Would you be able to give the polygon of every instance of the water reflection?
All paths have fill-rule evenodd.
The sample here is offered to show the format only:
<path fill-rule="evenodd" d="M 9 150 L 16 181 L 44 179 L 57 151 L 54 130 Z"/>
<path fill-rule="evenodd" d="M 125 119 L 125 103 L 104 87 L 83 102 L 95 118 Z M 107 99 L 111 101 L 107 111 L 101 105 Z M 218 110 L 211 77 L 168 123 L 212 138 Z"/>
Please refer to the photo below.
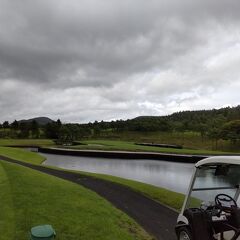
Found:
<path fill-rule="evenodd" d="M 185 193 L 189 184 L 191 178 L 192 172 L 194 166 L 193 164 L 170 162 L 165 161 L 147 160 L 139 160 L 113 159 L 85 157 L 66 156 L 50 154 L 43 154 L 47 159 L 44 164 L 55 166 L 62 168 L 74 170 L 78 170 L 95 173 L 101 173 L 135 180 L 151 184 L 157 186 L 165 187 L 174 191 Z"/>

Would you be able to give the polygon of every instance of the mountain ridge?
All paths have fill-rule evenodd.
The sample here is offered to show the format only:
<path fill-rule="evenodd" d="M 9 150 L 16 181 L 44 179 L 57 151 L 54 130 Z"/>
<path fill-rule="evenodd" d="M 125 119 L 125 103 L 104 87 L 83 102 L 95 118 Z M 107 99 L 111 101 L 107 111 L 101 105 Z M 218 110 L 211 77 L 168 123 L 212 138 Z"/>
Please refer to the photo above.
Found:
<path fill-rule="evenodd" d="M 24 119 L 17 121 L 20 123 L 31 123 L 32 121 L 36 121 L 39 125 L 43 125 L 42 126 L 47 124 L 50 123 L 54 122 L 53 120 L 47 117 L 37 117 L 29 119 Z"/>

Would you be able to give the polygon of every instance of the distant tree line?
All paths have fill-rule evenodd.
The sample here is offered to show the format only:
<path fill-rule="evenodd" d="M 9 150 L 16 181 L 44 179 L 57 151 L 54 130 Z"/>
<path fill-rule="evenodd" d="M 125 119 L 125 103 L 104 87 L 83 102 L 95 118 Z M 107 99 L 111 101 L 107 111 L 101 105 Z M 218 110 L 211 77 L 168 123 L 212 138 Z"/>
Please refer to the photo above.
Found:
<path fill-rule="evenodd" d="M 201 133 L 200 134 L 202 138 L 207 137 L 212 139 L 217 142 L 220 139 L 230 140 L 233 143 L 237 143 L 240 139 L 240 106 L 231 108 L 229 107 L 217 110 L 215 109 L 211 110 L 191 111 L 187 111 L 179 112 L 172 114 L 168 116 L 146 116 L 138 117 L 134 119 L 126 120 L 120 120 L 108 122 L 101 121 L 101 122 L 88 123 L 86 127 L 96 132 L 105 131 L 114 131 L 118 132 L 125 131 L 152 132 L 150 131 L 175 132 L 184 132 L 189 131 Z"/>
<path fill-rule="evenodd" d="M 153 131 L 172 132 L 199 132 L 203 140 L 206 136 L 214 141 L 215 141 L 216 146 L 219 139 L 230 140 L 234 145 L 240 141 L 240 106 L 236 107 L 230 107 L 210 110 L 190 111 L 177 112 L 168 116 L 143 116 L 128 120 L 120 120 L 108 122 L 101 121 L 87 124 L 87 128 L 91 129 L 96 132 L 105 131 L 113 131 L 117 132 L 128 131 L 149 132 Z"/>
<path fill-rule="evenodd" d="M 39 138 L 40 136 L 40 131 L 39 124 L 35 121 L 30 122 L 32 123 L 19 122 L 15 120 L 11 123 L 7 122 L 9 121 L 4 121 L 0 126 L 1 131 L 0 132 L 0 138 L 8 138 L 6 137 L 13 138 Z"/>
<path fill-rule="evenodd" d="M 46 138 L 55 139 L 56 143 L 61 144 L 71 144 L 75 141 L 81 139 L 85 137 L 87 137 L 91 134 L 91 130 L 85 127 L 81 124 L 73 124 L 69 123 L 65 124 L 62 124 L 60 120 L 55 121 L 57 122 L 48 123 L 44 128 L 44 130 Z"/>
<path fill-rule="evenodd" d="M 70 123 L 64 124 L 59 120 L 48 123 L 45 125 L 39 125 L 37 121 L 27 122 L 19 122 L 15 120 L 11 123 L 4 121 L 0 126 L 0 138 L 8 137 L 15 138 L 45 138 L 56 139 L 57 142 L 64 143 L 71 143 L 75 140 L 97 136 L 103 132 L 116 132 L 116 133 L 125 131 L 146 132 L 160 131 L 163 132 L 185 132 L 190 131 L 199 133 L 203 139 L 206 137 L 212 139 L 217 145 L 218 139 L 230 140 L 234 145 L 240 141 L 240 106 L 231 108 L 229 107 L 217 110 L 185 111 L 172 114 L 168 116 L 143 116 L 127 120 L 103 121 L 84 124 L 74 124 Z"/>
<path fill-rule="evenodd" d="M 55 139 L 56 143 L 66 144 L 70 144 L 74 141 L 83 137 L 90 135 L 90 130 L 79 124 L 64 124 L 59 120 L 48 123 L 44 125 L 40 125 L 37 121 L 34 120 L 30 122 L 19 122 L 15 120 L 11 123 L 4 121 L 0 126 L 0 138 L 17 138 L 21 139 L 30 138 L 35 139 L 40 138 L 44 138 Z"/>

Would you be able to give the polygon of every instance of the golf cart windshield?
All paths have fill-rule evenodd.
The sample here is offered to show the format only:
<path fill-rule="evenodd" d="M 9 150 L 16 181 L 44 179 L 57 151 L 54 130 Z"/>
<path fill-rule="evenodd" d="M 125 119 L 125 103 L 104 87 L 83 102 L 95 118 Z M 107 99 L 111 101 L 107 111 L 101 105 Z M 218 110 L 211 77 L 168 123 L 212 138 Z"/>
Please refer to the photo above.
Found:
<path fill-rule="evenodd" d="M 223 164 L 219 165 L 205 165 L 197 168 L 195 176 L 195 182 L 194 180 L 191 193 L 187 207 L 198 207 L 201 203 L 205 202 L 214 204 L 216 194 L 226 194 L 234 198 L 237 200 L 239 192 L 240 174 L 240 166 L 238 165 Z"/>

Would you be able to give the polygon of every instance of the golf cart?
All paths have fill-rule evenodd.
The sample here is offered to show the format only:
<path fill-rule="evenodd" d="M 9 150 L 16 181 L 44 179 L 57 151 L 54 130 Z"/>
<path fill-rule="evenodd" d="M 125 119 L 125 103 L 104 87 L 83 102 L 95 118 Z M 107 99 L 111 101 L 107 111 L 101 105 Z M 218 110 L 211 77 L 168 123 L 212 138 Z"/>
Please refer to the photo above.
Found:
<path fill-rule="evenodd" d="M 237 204 L 240 193 L 240 156 L 221 156 L 217 157 L 210 157 L 196 163 L 189 188 L 181 211 L 177 220 L 177 224 L 175 228 L 178 239 L 179 240 L 240 240 L 240 209 Z"/>

